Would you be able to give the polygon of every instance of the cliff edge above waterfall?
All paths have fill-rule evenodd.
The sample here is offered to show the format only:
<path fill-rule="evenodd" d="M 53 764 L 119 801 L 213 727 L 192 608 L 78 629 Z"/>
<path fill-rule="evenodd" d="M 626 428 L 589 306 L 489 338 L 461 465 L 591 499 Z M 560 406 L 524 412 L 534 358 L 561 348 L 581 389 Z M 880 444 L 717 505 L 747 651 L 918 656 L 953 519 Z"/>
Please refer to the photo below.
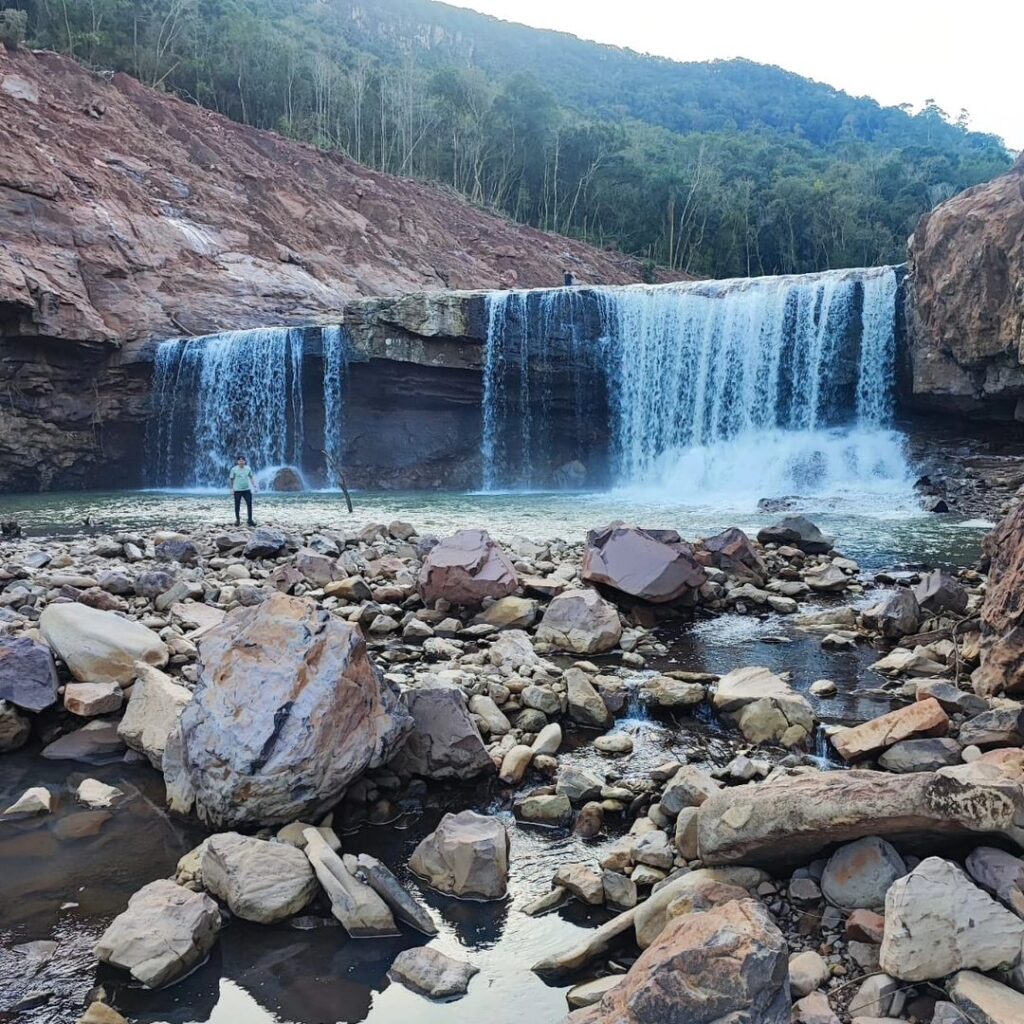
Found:
<path fill-rule="evenodd" d="M 321 319 L 354 297 L 446 288 L 559 285 L 567 269 L 583 282 L 624 283 L 640 280 L 642 264 L 630 258 L 514 224 L 480 209 L 442 188 L 375 172 L 339 154 L 325 153 L 243 125 L 146 87 L 124 74 L 94 74 L 70 59 L 48 52 L 6 52 L 0 45 L 0 116 L 6 144 L 0 149 L 0 335 L 112 343 L 141 338 Z"/>
<path fill-rule="evenodd" d="M 952 409 L 989 418 L 1024 420 L 1024 156 L 1008 173 L 968 190 L 923 216 L 909 242 L 911 285 L 908 295 L 908 321 L 913 401 L 923 408 Z"/>

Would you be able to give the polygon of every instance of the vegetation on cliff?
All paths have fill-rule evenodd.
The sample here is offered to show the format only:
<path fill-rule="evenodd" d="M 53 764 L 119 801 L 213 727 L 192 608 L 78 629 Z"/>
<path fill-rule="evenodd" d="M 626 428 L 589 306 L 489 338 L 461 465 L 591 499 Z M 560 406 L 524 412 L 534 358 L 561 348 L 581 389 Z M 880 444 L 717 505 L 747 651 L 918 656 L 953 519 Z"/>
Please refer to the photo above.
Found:
<path fill-rule="evenodd" d="M 472 199 L 529 224 L 622 249 L 674 268 L 718 276 L 797 272 L 902 260 L 907 237 L 920 214 L 959 191 L 1004 171 L 1011 161 L 1000 139 L 968 131 L 966 111 L 954 123 L 931 102 L 917 114 L 848 95 L 782 70 L 740 60 L 681 65 L 420 0 L 7 0 L 28 14 L 28 42 L 69 53 L 90 66 L 122 70 L 242 122 L 337 150 L 382 170 L 445 182 Z"/>

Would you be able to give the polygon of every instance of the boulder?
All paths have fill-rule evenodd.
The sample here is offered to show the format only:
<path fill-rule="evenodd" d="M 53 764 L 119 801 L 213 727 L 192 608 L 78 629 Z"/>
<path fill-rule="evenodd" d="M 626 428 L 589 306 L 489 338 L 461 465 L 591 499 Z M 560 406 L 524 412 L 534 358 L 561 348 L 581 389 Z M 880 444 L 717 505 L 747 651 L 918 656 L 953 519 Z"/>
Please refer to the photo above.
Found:
<path fill-rule="evenodd" d="M 956 864 L 938 857 L 929 857 L 920 863 L 914 870 L 891 886 L 885 900 L 885 931 L 880 953 L 880 968 L 892 976 L 905 981 L 920 981 L 940 978 L 966 968 L 976 968 L 983 971 L 1011 967 L 1019 961 L 1024 945 L 1024 922 L 977 887 Z"/>
<path fill-rule="evenodd" d="M 73 676 L 81 682 L 129 682 L 134 678 L 136 662 L 141 661 L 160 668 L 168 662 L 169 650 L 156 633 L 137 622 L 122 617 L 112 612 L 98 610 L 78 603 L 49 604 L 43 611 L 39 620 L 40 631 L 47 644 L 67 665 Z"/>
<path fill-rule="evenodd" d="M 41 786 L 36 786 L 28 789 L 12 804 L 3 810 L 3 816 L 28 815 L 33 815 L 50 813 L 52 806 L 52 795 L 49 790 Z"/>
<path fill-rule="evenodd" d="M 448 813 L 443 817 L 436 830 L 423 839 L 408 860 L 410 869 L 440 891 L 457 897 L 482 900 L 502 899 L 507 894 L 509 839 L 505 827 L 499 819 L 466 810 L 456 814 Z"/>
<path fill-rule="evenodd" d="M 612 717 L 604 700 L 592 684 L 588 675 L 579 668 L 570 668 L 564 675 L 568 703 L 567 712 L 570 719 L 583 726 L 605 729 L 612 724 Z"/>
<path fill-rule="evenodd" d="M 601 871 L 592 865 L 580 862 L 569 862 L 558 865 L 553 878 L 553 885 L 562 887 L 584 904 L 595 905 L 602 905 L 604 901 L 604 884 Z"/>
<path fill-rule="evenodd" d="M 63 698 L 63 705 L 68 712 L 79 717 L 93 717 L 119 711 L 123 703 L 124 695 L 120 685 L 115 682 L 91 682 L 89 683 L 68 683 L 65 687 Z"/>
<path fill-rule="evenodd" d="M 468 779 L 484 773 L 494 773 L 495 766 L 485 746 L 479 730 L 468 711 L 464 694 L 460 687 L 438 681 L 430 682 L 425 681 L 403 693 L 403 700 L 411 717 L 412 729 L 391 765 L 396 769 L 430 779 Z"/>
<path fill-rule="evenodd" d="M 212 835 L 204 844 L 201 859 L 202 886 L 213 895 L 224 901 L 235 916 L 250 921 L 267 924 L 282 920 L 299 912 L 309 903 L 317 889 L 316 879 L 306 857 L 302 851 L 286 843 L 269 841 L 230 832 Z"/>
<path fill-rule="evenodd" d="M 164 752 L 170 734 L 176 729 L 181 713 L 192 697 L 191 691 L 177 683 L 165 673 L 140 661 L 136 666 L 137 677 L 133 686 L 125 712 L 117 728 L 118 734 L 128 747 L 145 754 L 155 769 L 162 770 Z"/>
<path fill-rule="evenodd" d="M 990 847 L 977 847 L 966 859 L 965 868 L 974 881 L 1020 917 L 1024 919 L 1024 861 L 1003 850 Z"/>
<path fill-rule="evenodd" d="M 262 527 L 255 530 L 245 545 L 242 556 L 254 560 L 277 557 L 286 551 L 288 543 L 288 538 L 282 531 L 272 528 Z"/>
<path fill-rule="evenodd" d="M 323 587 L 348 575 L 338 564 L 336 559 L 320 553 L 308 547 L 300 547 L 294 557 L 294 568 L 306 579 L 317 586 Z"/>
<path fill-rule="evenodd" d="M 701 546 L 708 554 L 712 565 L 732 576 L 742 579 L 751 579 L 761 583 L 767 576 L 767 568 L 745 532 L 736 527 L 731 527 L 714 536 L 701 541 Z"/>
<path fill-rule="evenodd" d="M 1002 692 L 1015 693 L 1024 688 L 1024 606 L 1019 598 L 1024 589 L 1024 502 L 1020 502 L 983 541 L 983 548 L 990 561 L 985 597 L 981 611 L 981 664 L 971 678 L 976 693 L 987 696 Z"/>
<path fill-rule="evenodd" d="M 589 655 L 609 651 L 617 645 L 622 634 L 622 629 L 616 608 L 590 587 L 580 590 L 567 591 L 553 598 L 546 609 L 536 634 L 537 640 L 577 654 Z"/>
<path fill-rule="evenodd" d="M 437 928 L 429 914 L 402 886 L 390 869 L 376 858 L 366 854 L 358 854 L 355 876 L 358 880 L 370 886 L 388 906 L 394 917 L 421 932 L 431 936 L 437 934 Z"/>
<path fill-rule="evenodd" d="M 656 604 L 670 603 L 691 595 L 706 582 L 706 574 L 694 555 L 693 548 L 672 531 L 650 531 L 630 526 L 610 526 L 588 534 L 582 569 L 582 579 L 588 583 L 608 588 L 618 594 Z"/>
<path fill-rule="evenodd" d="M 1024 1020 L 1024 995 L 997 981 L 971 970 L 957 972 L 948 985 L 948 993 L 956 1005 L 966 1016 L 970 1024 L 1018 1024 Z"/>
<path fill-rule="evenodd" d="M 955 579 L 939 570 L 935 570 L 924 577 L 914 588 L 914 594 L 922 611 L 934 615 L 944 612 L 951 612 L 959 616 L 967 610 L 968 596 L 966 589 Z"/>
<path fill-rule="evenodd" d="M 679 710 L 693 707 L 703 702 L 706 695 L 706 688 L 698 682 L 689 682 L 662 675 L 643 680 L 639 687 L 638 695 L 642 703 L 649 707 L 666 710 Z"/>
<path fill-rule="evenodd" d="M 886 893 L 894 881 L 906 874 L 907 868 L 904 860 L 892 845 L 876 836 L 870 836 L 842 846 L 828 860 L 821 879 L 821 891 L 829 902 L 846 911 L 859 909 L 878 910 L 884 906 Z"/>
<path fill-rule="evenodd" d="M 435 999 L 447 999 L 465 994 L 470 981 L 480 970 L 475 966 L 452 958 L 437 950 L 427 947 L 417 947 L 401 951 L 395 959 L 389 971 L 389 975 L 414 991 Z"/>
<path fill-rule="evenodd" d="M 181 811 L 192 805 L 203 823 L 218 828 L 257 824 L 278 825 L 320 814 L 336 803 L 350 782 L 366 770 L 388 762 L 412 724 L 393 687 L 381 679 L 368 658 L 365 643 L 358 628 L 317 607 L 313 600 L 272 593 L 260 605 L 235 609 L 200 641 L 200 681 L 164 751 L 163 766 L 171 808 Z"/>
<path fill-rule="evenodd" d="M 963 746 L 973 745 L 983 749 L 993 747 L 1024 747 L 1024 708 L 1017 704 L 1009 705 L 993 708 L 967 720 L 961 726 L 958 739 Z"/>
<path fill-rule="evenodd" d="M 841 772 L 804 771 L 799 774 L 778 776 L 756 785 L 723 790 L 709 797 L 698 810 L 698 840 L 701 859 L 707 864 L 803 864 L 830 845 L 873 835 L 890 838 L 911 838 L 932 849 L 942 849 L 952 837 L 1004 836 L 1024 846 L 1024 798 L 1019 785 L 1002 778 L 997 782 L 976 783 L 929 772 L 901 775 L 855 769 Z"/>
<path fill-rule="evenodd" d="M 474 622 L 495 626 L 500 629 L 525 629 L 533 625 L 538 615 L 539 605 L 538 600 L 510 595 L 500 599 L 474 618 Z"/>
<path fill-rule="evenodd" d="M 861 621 L 865 628 L 881 633 L 885 637 L 897 640 L 917 632 L 920 625 L 921 609 L 913 592 L 905 587 L 893 591 L 861 614 Z"/>
<path fill-rule="evenodd" d="M 794 691 L 785 679 L 766 668 L 754 666 L 735 670 L 720 678 L 713 697 L 713 703 L 716 709 L 733 717 L 747 740 L 752 743 L 777 742 L 790 746 L 802 743 L 814 729 L 814 712 L 805 698 Z"/>
<path fill-rule="evenodd" d="M 529 635 L 522 630 L 508 630 L 499 635 L 488 650 L 488 659 L 491 664 L 499 668 L 506 668 L 512 671 L 517 671 L 521 668 L 539 663 L 540 659 L 534 650 Z"/>
<path fill-rule="evenodd" d="M 796 998 L 804 997 L 821 987 L 830 976 L 828 965 L 820 954 L 813 950 L 806 950 L 790 956 L 789 961 L 790 989 L 792 995 Z"/>
<path fill-rule="evenodd" d="M 851 762 L 874 756 L 901 741 L 914 738 L 944 736 L 949 729 L 949 718 L 936 699 L 930 698 L 900 708 L 857 726 L 838 730 L 832 733 L 831 740 L 836 750 L 846 761 Z"/>
<path fill-rule="evenodd" d="M 0 700 L 26 711 L 38 713 L 56 702 L 59 683 L 52 652 L 48 646 L 36 642 L 27 637 L 0 637 Z"/>
<path fill-rule="evenodd" d="M 282 466 L 276 470 L 270 482 L 269 490 L 273 492 L 286 493 L 292 493 L 303 492 L 306 488 L 301 473 L 292 466 Z"/>
<path fill-rule="evenodd" d="M 19 749 L 27 743 L 31 733 L 31 723 L 28 717 L 20 712 L 15 707 L 4 700 L 0 700 L 0 753 L 9 752 Z"/>
<path fill-rule="evenodd" d="M 117 916 L 100 938 L 95 948 L 95 955 L 101 961 L 130 972 L 133 977 L 147 987 L 160 987 L 182 976 L 203 960 L 214 943 L 221 924 L 220 912 L 215 902 L 205 893 L 194 892 L 165 879 L 158 879 L 143 887 L 130 898 L 127 909 Z"/>
<path fill-rule="evenodd" d="M 948 738 L 924 738 L 900 741 L 889 748 L 878 757 L 878 764 L 887 771 L 903 774 L 912 772 L 933 771 L 945 766 L 961 763 L 961 745 L 955 740 Z"/>
<path fill-rule="evenodd" d="M 183 537 L 172 537 L 155 544 L 155 556 L 160 560 L 185 564 L 195 564 L 199 559 L 199 550 L 194 542 Z"/>
<path fill-rule="evenodd" d="M 722 783 L 696 765 L 683 765 L 672 776 L 661 795 L 660 804 L 662 812 L 672 818 L 676 817 L 684 808 L 697 807 L 722 787 Z"/>
<path fill-rule="evenodd" d="M 674 919 L 636 961 L 624 978 L 593 1007 L 572 1013 L 572 1024 L 664 1024 L 668 1021 L 749 1024 L 790 1024 L 790 1002 L 787 943 L 763 906 L 752 899 L 732 901 L 708 911 L 690 914 Z"/>
<path fill-rule="evenodd" d="M 105 764 L 116 760 L 120 760 L 125 750 L 125 745 L 117 731 L 117 722 L 105 719 L 94 719 L 79 729 L 63 735 L 46 746 L 42 751 L 42 756 L 47 759 L 80 761 L 91 764 Z"/>
<path fill-rule="evenodd" d="M 439 542 L 424 559 L 418 579 L 420 594 L 426 604 L 431 606 L 440 599 L 452 605 L 477 607 L 487 598 L 499 599 L 515 592 L 520 584 L 514 567 L 502 550 L 484 530 L 465 529 Z"/>
<path fill-rule="evenodd" d="M 772 544 L 796 547 L 808 554 L 825 554 L 833 547 L 835 538 L 824 535 L 817 526 L 803 516 L 790 516 L 773 525 L 761 529 L 757 535 L 757 540 L 763 544 Z"/>

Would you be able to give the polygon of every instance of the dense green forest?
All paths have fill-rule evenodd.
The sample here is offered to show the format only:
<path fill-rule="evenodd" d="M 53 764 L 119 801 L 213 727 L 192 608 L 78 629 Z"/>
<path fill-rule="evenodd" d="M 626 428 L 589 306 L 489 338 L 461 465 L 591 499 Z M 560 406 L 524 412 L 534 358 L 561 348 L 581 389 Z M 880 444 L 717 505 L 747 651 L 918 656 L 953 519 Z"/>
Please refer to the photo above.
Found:
<path fill-rule="evenodd" d="M 28 44 L 66 52 L 93 68 L 116 68 L 245 123 L 348 154 L 378 169 L 447 183 L 476 202 L 524 222 L 637 254 L 655 263 L 713 276 L 795 272 L 902 260 L 906 238 L 921 213 L 958 191 L 1006 170 L 1011 159 L 999 138 L 969 131 L 966 111 L 953 118 L 928 101 L 917 114 L 854 97 L 782 70 L 739 60 L 686 65 L 512 24 L 426 0 L 0 0 L 8 38 L 24 32 Z"/>

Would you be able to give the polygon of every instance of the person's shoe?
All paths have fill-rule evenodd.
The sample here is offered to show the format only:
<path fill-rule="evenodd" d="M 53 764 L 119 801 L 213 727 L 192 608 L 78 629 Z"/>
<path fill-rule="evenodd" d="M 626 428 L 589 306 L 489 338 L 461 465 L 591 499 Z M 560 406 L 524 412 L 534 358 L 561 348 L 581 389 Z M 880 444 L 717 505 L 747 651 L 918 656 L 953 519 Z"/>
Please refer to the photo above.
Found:
<path fill-rule="evenodd" d="M 255 527 L 256 525 L 255 521 L 249 520 L 247 524 L 250 527 Z"/>
<path fill-rule="evenodd" d="M 241 525 L 241 524 L 240 520 L 236 520 L 236 524 L 235 522 L 236 527 L 240 527 Z"/>

